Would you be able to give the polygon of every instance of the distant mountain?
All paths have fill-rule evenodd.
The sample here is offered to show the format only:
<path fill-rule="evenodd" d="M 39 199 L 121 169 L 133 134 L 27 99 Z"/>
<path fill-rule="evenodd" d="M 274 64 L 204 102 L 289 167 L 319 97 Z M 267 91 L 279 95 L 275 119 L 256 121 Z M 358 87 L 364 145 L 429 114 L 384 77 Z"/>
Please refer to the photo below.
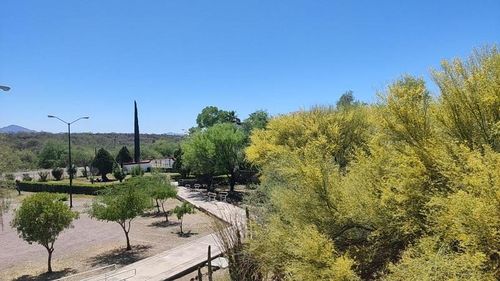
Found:
<path fill-rule="evenodd" d="M 2 128 L 0 128 L 0 133 L 9 133 L 7 134 L 14 133 L 24 133 L 37 132 L 17 125 L 10 125 Z"/>

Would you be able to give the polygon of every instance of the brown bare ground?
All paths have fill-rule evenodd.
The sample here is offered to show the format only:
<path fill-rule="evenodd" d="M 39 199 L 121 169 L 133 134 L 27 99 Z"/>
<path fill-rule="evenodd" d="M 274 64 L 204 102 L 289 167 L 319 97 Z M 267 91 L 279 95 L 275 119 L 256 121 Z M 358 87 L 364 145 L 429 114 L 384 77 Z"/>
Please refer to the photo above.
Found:
<path fill-rule="evenodd" d="M 19 237 L 14 229 L 9 226 L 13 213 L 12 211 L 4 216 L 4 230 L 0 232 L 0 280 L 50 280 L 108 265 L 115 264 L 120 267 L 191 241 L 211 232 L 211 218 L 199 211 L 193 215 L 187 215 L 184 219 L 184 229 L 190 231 L 190 235 L 179 236 L 178 220 L 173 216 L 169 217 L 170 223 L 164 223 L 164 216 L 156 215 L 154 210 L 147 214 L 133 221 L 130 235 L 133 251 L 125 251 L 125 237 L 118 223 L 103 222 L 92 219 L 84 213 L 86 206 L 92 201 L 92 196 L 74 196 L 74 209 L 80 212 L 80 218 L 74 222 L 74 227 L 61 233 L 55 244 L 52 267 L 55 272 L 49 275 L 45 274 L 47 254 L 46 249 L 37 244 L 30 245 Z M 176 200 L 169 200 L 167 209 L 172 209 L 180 202 Z M 15 198 L 14 209 L 22 198 L 30 194 Z"/>

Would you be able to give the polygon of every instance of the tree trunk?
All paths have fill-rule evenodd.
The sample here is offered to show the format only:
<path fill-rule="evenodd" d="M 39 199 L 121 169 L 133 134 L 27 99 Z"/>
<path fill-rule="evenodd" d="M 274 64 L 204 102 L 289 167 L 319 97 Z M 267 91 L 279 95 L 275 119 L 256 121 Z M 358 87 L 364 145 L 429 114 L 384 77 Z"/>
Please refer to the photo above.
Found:
<path fill-rule="evenodd" d="M 160 212 L 160 207 L 158 199 L 155 199 L 157 210 L 158 215 Z M 168 219 L 167 220 L 168 222 Z"/>
<path fill-rule="evenodd" d="M 234 192 L 235 182 L 235 174 L 234 172 L 229 175 L 230 176 L 229 180 L 230 186 L 230 192 Z"/>
<path fill-rule="evenodd" d="M 48 253 L 48 268 L 47 272 L 50 273 L 52 273 L 51 261 L 53 249 L 47 249 Z"/>
<path fill-rule="evenodd" d="M 102 174 L 101 178 L 102 176 L 102 181 L 105 182 L 109 181 L 106 175 L 107 174 Z"/>
<path fill-rule="evenodd" d="M 129 230 L 128 232 L 125 225 L 125 222 L 122 223 L 119 223 L 123 230 L 125 234 L 126 238 L 127 247 L 126 248 L 127 252 L 129 250 L 131 250 L 130 242 L 129 237 Z M 129 229 L 130 231 L 130 221 L 129 223 Z"/>
<path fill-rule="evenodd" d="M 208 249 L 208 279 L 209 281 L 213 281 L 212 262 L 211 264 L 212 257 L 211 259 L 211 247 L 209 244 Z"/>
<path fill-rule="evenodd" d="M 203 280 L 203 276 L 201 272 L 201 269 L 198 265 L 197 273 L 198 271 L 198 277 L 197 275 L 198 279 L 196 280 L 202 281 Z"/>
<path fill-rule="evenodd" d="M 167 224 L 169 222 L 168 215 L 168 211 L 165 210 L 164 205 L 162 202 L 161 206 L 166 219 Z"/>
<path fill-rule="evenodd" d="M 127 246 L 126 250 L 128 251 L 132 249 L 131 248 L 129 237 L 129 234 L 126 230 L 125 233 L 126 238 Z"/>
<path fill-rule="evenodd" d="M 180 222 L 180 233 L 182 237 L 183 234 L 183 220 L 181 217 Z"/>

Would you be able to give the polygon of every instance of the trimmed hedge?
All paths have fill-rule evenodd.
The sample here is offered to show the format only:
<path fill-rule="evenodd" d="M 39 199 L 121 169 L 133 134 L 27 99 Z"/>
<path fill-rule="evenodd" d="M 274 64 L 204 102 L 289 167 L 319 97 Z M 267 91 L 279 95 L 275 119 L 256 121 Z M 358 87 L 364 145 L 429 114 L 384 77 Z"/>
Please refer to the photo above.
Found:
<path fill-rule="evenodd" d="M 69 184 L 58 183 L 48 182 L 26 182 L 20 181 L 15 183 L 17 187 L 20 191 L 35 192 L 44 192 L 65 193 L 69 193 Z M 101 191 L 113 185 L 103 185 L 81 184 L 73 184 L 72 189 L 72 194 L 80 194 L 95 195 Z"/>

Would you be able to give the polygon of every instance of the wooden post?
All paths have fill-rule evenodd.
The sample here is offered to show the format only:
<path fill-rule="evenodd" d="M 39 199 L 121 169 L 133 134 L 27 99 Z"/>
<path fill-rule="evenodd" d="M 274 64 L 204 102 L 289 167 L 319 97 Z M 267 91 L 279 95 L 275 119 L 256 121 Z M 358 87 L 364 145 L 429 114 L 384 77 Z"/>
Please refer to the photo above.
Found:
<path fill-rule="evenodd" d="M 248 237 L 252 238 L 251 228 L 249 227 L 251 227 L 250 222 L 250 216 L 248 206 L 245 208 L 246 222 L 246 237 Z"/>
<path fill-rule="evenodd" d="M 212 272 L 211 255 L 211 247 L 209 244 L 208 249 L 208 279 L 209 281 L 213 281 L 212 273 L 214 272 Z"/>
<path fill-rule="evenodd" d="M 201 281 L 202 281 L 202 278 L 201 267 L 198 267 L 198 280 Z"/>

